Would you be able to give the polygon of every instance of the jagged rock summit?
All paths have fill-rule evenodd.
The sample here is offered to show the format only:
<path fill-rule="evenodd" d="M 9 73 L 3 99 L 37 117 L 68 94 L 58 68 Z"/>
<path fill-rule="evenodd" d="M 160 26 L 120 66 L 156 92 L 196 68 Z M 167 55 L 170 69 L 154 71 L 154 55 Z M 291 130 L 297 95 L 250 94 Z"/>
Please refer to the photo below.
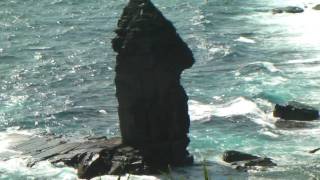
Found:
<path fill-rule="evenodd" d="M 188 132 L 189 132 L 190 120 L 188 113 L 188 97 L 180 83 L 180 77 L 183 70 L 192 66 L 194 62 L 193 54 L 186 44 L 177 33 L 175 28 L 149 0 L 130 0 L 118 22 L 118 27 L 115 31 L 117 35 L 112 41 L 113 49 L 117 53 L 116 76 L 115 80 L 116 88 L 116 95 L 118 99 L 119 105 L 118 111 L 120 123 L 120 127 L 123 143 L 135 147 L 141 151 L 147 164 L 157 167 L 172 165 L 185 165 L 194 162 L 186 149 L 189 143 Z"/>

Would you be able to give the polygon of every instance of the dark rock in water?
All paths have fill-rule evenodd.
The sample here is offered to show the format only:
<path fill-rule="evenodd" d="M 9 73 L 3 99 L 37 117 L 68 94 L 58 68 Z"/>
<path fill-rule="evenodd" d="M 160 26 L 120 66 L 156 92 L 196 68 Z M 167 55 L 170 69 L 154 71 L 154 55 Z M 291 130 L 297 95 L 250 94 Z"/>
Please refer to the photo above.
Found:
<path fill-rule="evenodd" d="M 320 148 L 316 148 L 318 149 L 314 149 L 308 152 L 312 154 L 317 152 L 320 151 Z"/>
<path fill-rule="evenodd" d="M 242 161 L 258 159 L 260 157 L 249 154 L 237 151 L 225 151 L 223 155 L 223 159 L 224 161 L 229 163 L 238 161 Z"/>
<path fill-rule="evenodd" d="M 118 112 L 120 121 L 120 128 L 123 142 L 139 149 L 143 154 L 144 160 L 153 166 L 181 165 L 190 164 L 193 160 L 186 149 L 189 143 L 188 132 L 189 132 L 190 120 L 188 113 L 188 97 L 180 83 L 180 77 L 183 70 L 192 66 L 194 62 L 193 54 L 186 44 L 177 33 L 175 28 L 149 0 L 130 0 L 121 17 L 118 23 L 118 27 L 116 31 L 117 36 L 113 39 L 112 43 L 114 51 L 118 53 L 117 58 L 115 83 L 116 85 L 116 94 L 119 104 Z"/>
<path fill-rule="evenodd" d="M 277 166 L 277 164 L 273 162 L 270 158 L 262 157 L 260 157 L 253 155 L 237 151 L 225 151 L 223 155 L 223 160 L 226 162 L 231 163 L 231 164 L 235 169 L 242 170 L 247 170 L 257 166 L 262 167 L 270 167 Z"/>
<path fill-rule="evenodd" d="M 282 105 L 276 104 L 275 108 L 273 112 L 274 117 L 278 117 L 287 120 L 291 120 L 308 121 L 315 120 L 319 118 L 319 111 L 316 109 L 312 107 L 296 102 L 290 102 L 286 105 Z"/>
<path fill-rule="evenodd" d="M 319 4 L 315 6 L 312 8 L 315 10 L 320 10 L 320 4 Z"/>
<path fill-rule="evenodd" d="M 286 13 L 300 13 L 304 12 L 304 9 L 299 7 L 291 6 L 287 6 L 289 7 L 277 8 L 276 8 L 272 10 L 273 14 Z"/>

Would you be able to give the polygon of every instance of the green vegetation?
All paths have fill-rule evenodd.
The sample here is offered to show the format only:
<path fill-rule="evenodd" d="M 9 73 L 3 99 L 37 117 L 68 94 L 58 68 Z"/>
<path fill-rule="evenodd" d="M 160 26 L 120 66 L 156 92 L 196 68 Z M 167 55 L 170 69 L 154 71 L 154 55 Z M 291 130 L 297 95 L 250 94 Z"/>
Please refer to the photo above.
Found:
<path fill-rule="evenodd" d="M 205 160 L 203 163 L 203 168 L 204 180 L 210 180 L 208 171 L 207 167 L 205 163 Z"/>

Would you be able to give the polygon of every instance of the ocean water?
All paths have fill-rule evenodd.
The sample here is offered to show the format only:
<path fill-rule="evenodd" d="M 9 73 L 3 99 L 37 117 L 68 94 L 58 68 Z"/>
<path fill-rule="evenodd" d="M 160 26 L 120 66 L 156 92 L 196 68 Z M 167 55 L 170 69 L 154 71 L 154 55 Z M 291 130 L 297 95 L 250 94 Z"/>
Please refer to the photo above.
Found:
<path fill-rule="evenodd" d="M 320 34 L 320 12 L 311 9 L 319 0 L 245 0 L 207 0 L 153 0 L 157 7 L 173 22 L 182 38 L 187 42 L 194 53 L 196 64 L 190 69 L 184 72 L 182 80 L 190 99 L 189 106 L 191 119 L 190 142 L 189 150 L 195 157 L 197 164 L 208 160 L 209 175 L 215 179 L 320 179 L 320 154 L 310 155 L 308 151 L 320 147 L 320 122 L 315 121 L 300 129 L 282 129 L 275 126 L 272 111 L 275 103 L 283 103 L 293 100 L 306 103 L 320 109 Z M 110 137 L 119 135 L 114 79 L 115 55 L 111 48 L 111 39 L 116 35 L 112 32 L 127 0 L 97 0 L 93 1 L 71 0 L 0 0 L 0 152 L 8 151 L 9 137 L 12 133 L 29 134 L 54 133 L 76 138 L 92 135 L 104 135 Z M 26 159 L 15 158 L 5 162 L 0 160 L 0 179 L 76 179 L 76 173 L 74 169 L 61 166 L 55 167 L 45 161 L 32 168 L 26 167 Z M 276 168 L 239 172 L 226 167 L 221 160 L 221 154 L 226 150 L 238 150 L 273 158 L 278 165 Z M 173 169 L 173 174 L 191 179 L 200 179 L 202 172 L 201 164 L 193 167 Z M 303 14 L 283 14 L 273 15 L 270 10 L 276 7 L 282 7 L 288 5 L 307 6 Z M 134 179 L 161 179 L 162 177 L 130 176 Z M 105 179 L 117 179 L 106 175 Z"/>

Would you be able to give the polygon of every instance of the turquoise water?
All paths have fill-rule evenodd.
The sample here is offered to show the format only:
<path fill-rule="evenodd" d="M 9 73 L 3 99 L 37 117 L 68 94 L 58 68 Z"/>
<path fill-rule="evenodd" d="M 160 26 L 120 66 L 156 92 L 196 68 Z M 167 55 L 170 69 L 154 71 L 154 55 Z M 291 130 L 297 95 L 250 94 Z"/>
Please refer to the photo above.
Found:
<path fill-rule="evenodd" d="M 217 179 L 297 179 L 320 179 L 319 154 L 311 155 L 306 151 L 319 147 L 320 123 L 316 122 L 310 124 L 308 128 L 287 130 L 275 127 L 272 112 L 274 103 L 281 103 L 291 100 L 303 102 L 320 108 L 320 74 L 320 38 L 319 34 L 320 24 L 320 13 L 311 9 L 318 2 L 314 0 L 299 1 L 295 0 L 247 0 L 242 2 L 234 0 L 208 0 L 208 4 L 202 0 L 155 0 L 153 1 L 174 24 L 182 37 L 193 51 L 197 61 L 193 68 L 183 73 L 183 84 L 190 98 L 189 105 L 192 122 L 190 150 L 198 163 L 205 159 L 210 162 L 208 168 L 211 175 Z M 17 133 L 37 134 L 47 132 L 78 138 L 93 135 L 118 136 L 119 132 L 117 117 L 117 102 L 115 96 L 114 76 L 115 54 L 111 48 L 111 39 L 115 36 L 113 32 L 117 21 L 127 1 L 121 0 L 99 0 L 91 1 L 69 0 L 13 0 L 0 2 L 0 152 L 6 150 L 8 134 Z M 62 167 L 56 168 L 45 162 L 33 168 L 26 168 L 24 159 L 14 159 L 7 162 L 0 162 L 0 179 L 76 179 L 76 174 L 73 169 Z M 273 158 L 279 166 L 265 171 L 251 171 L 247 173 L 240 173 L 224 167 L 220 157 L 223 151 L 232 149 L 239 150 Z M 272 15 L 270 9 L 287 5 L 308 6 L 303 14 L 288 14 Z M 195 179 L 201 172 L 201 168 L 191 167 L 175 170 L 176 174 Z"/>

